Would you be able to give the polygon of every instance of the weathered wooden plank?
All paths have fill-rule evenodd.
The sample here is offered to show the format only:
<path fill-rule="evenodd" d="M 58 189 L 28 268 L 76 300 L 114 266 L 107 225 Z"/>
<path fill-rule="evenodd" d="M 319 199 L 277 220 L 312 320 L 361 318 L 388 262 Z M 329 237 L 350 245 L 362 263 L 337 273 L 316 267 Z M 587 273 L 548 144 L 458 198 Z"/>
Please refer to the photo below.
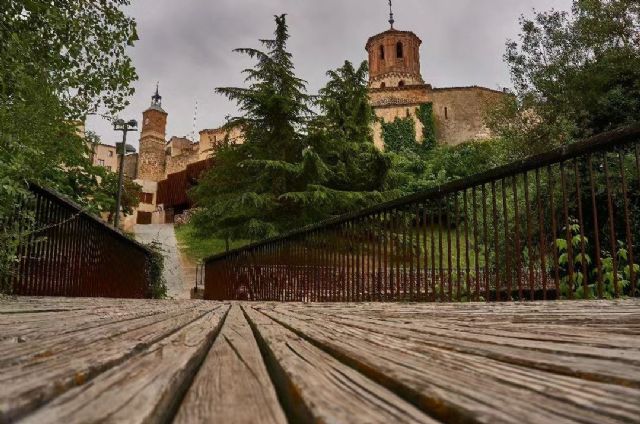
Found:
<path fill-rule="evenodd" d="M 106 304 L 97 305 L 93 308 L 86 308 L 54 312 L 34 313 L 26 313 L 0 316 L 0 344 L 5 343 L 43 340 L 65 334 L 67 335 L 76 332 L 83 332 L 89 329 L 117 322 L 158 314 L 172 310 L 176 311 L 201 306 L 194 304 L 164 302 L 124 303 L 115 301 L 113 305 Z"/>
<path fill-rule="evenodd" d="M 592 422 L 597 423 L 630 421 L 640 416 L 640 405 L 630 405 L 627 400 L 638 398 L 640 391 L 615 385 L 593 382 L 510 364 L 476 355 L 465 354 L 424 343 L 429 337 L 412 338 L 381 332 L 374 328 L 357 328 L 327 319 L 327 315 L 314 319 L 298 319 L 297 312 L 287 313 L 285 305 L 277 308 L 258 306 L 259 310 L 297 332 L 374 379 L 396 388 L 400 394 L 426 409 L 435 411 L 442 420 L 469 420 L 479 422 L 521 422 L 524 416 L 530 422 Z M 558 361 L 566 360 L 566 356 L 558 355 Z"/>
<path fill-rule="evenodd" d="M 42 408 L 24 419 L 22 423 L 61 423 L 113 422 L 148 423 L 161 423 L 170 419 L 207 353 L 229 307 L 224 306 L 206 314 L 182 328 L 173 334 L 151 345 L 137 353 L 125 362 L 106 371 L 90 381 L 58 397 Z"/>
<path fill-rule="evenodd" d="M 396 423 L 417 422 L 430 423 L 436 422 L 396 395 L 350 368 L 250 307 L 244 309 L 257 334 L 258 339 L 266 353 L 269 366 L 273 368 L 276 386 L 282 390 L 281 394 L 290 415 L 295 422 Z"/>
<path fill-rule="evenodd" d="M 407 340 L 416 340 L 424 344 L 463 353 L 468 353 L 515 364 L 577 376 L 582 376 L 591 380 L 621 384 L 640 387 L 640 348 L 620 348 L 612 343 L 607 343 L 606 335 L 601 335 L 601 343 L 605 347 L 600 347 L 589 344 L 571 343 L 567 340 L 554 341 L 550 340 L 526 340 L 505 334 L 495 336 L 486 333 L 482 334 L 463 331 L 452 326 L 448 328 L 438 327 L 429 322 L 413 321 L 393 322 L 356 316 L 334 316 L 324 313 L 316 314 L 311 307 L 304 313 L 311 316 L 316 316 L 318 321 L 328 320 L 343 325 L 392 337 L 401 337 Z"/>
<path fill-rule="evenodd" d="M 83 332 L 60 336 L 44 341 L 20 343 L 0 354 L 0 366 L 2 370 L 0 377 L 0 420 L 23 415 L 73 387 L 80 385 L 104 371 L 125 361 L 133 355 L 164 338 L 220 306 L 219 304 L 211 304 L 186 311 L 180 310 L 102 326 Z"/>
<path fill-rule="evenodd" d="M 286 417 L 278 401 L 277 396 L 255 339 L 239 305 L 235 304 L 231 308 L 224 325 L 205 361 L 200 369 L 179 410 L 174 423 L 211 423 L 250 424 L 255 423 L 270 424 L 287 423 Z"/>

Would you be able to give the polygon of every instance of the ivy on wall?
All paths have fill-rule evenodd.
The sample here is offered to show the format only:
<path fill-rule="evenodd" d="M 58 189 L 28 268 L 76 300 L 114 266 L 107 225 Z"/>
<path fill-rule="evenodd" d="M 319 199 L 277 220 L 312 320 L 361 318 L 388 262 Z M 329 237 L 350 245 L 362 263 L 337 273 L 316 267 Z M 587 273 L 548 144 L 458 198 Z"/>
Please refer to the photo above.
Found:
<path fill-rule="evenodd" d="M 435 119 L 433 112 L 433 105 L 431 102 L 420 105 L 417 111 L 417 119 L 423 124 L 423 143 L 418 143 L 416 135 L 415 122 L 413 118 L 409 115 L 403 119 L 398 117 L 392 122 L 386 123 L 382 122 L 382 132 L 386 150 L 393 152 L 398 152 L 404 150 L 423 151 L 428 151 L 434 148 L 437 144 Z"/>
<path fill-rule="evenodd" d="M 416 136 L 415 123 L 411 115 L 404 118 L 397 117 L 393 122 L 386 123 L 382 122 L 382 131 L 386 151 L 397 152 L 409 149 L 415 149 L 416 145 Z"/>
<path fill-rule="evenodd" d="M 433 112 L 433 103 L 429 102 L 421 105 L 418 110 L 417 115 L 419 119 L 423 126 L 423 146 L 422 144 L 424 150 L 430 150 L 435 147 L 437 143 L 436 132 L 436 127 L 435 120 Z"/>

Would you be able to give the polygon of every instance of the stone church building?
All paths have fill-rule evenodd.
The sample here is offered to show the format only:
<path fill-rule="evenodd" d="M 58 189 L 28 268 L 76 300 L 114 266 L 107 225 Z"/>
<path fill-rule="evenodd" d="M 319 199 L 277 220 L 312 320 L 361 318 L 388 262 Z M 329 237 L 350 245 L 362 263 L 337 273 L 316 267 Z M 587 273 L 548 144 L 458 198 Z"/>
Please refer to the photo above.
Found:
<path fill-rule="evenodd" d="M 369 62 L 369 93 L 372 106 L 378 119 L 373 128 L 375 145 L 381 149 L 385 149 L 382 124 L 392 122 L 397 118 L 413 117 L 419 143 L 422 136 L 422 124 L 417 116 L 418 108 L 427 103 L 431 103 L 436 130 L 436 137 L 439 144 L 455 145 L 472 140 L 480 140 L 489 137 L 490 133 L 484 124 L 484 114 L 486 107 L 504 97 L 504 92 L 476 86 L 436 88 L 424 81 L 421 72 L 420 56 L 421 40 L 414 32 L 395 30 L 391 15 L 391 29 L 371 37 L 366 44 Z M 193 168 L 201 169 L 203 163 L 215 155 L 215 151 L 223 142 L 236 144 L 244 142 L 241 128 L 228 130 L 223 128 L 201 130 L 199 141 L 192 141 L 183 137 L 173 137 L 167 140 L 166 128 L 168 113 L 162 108 L 160 95 L 157 88 L 149 108 L 143 112 L 139 153 L 126 157 L 125 164 L 126 173 L 143 187 L 143 201 L 134 215 L 128 219 L 129 223 L 165 222 L 165 209 L 174 206 L 163 204 L 162 185 L 177 177 L 186 178 L 181 174 L 188 173 Z"/>
<path fill-rule="evenodd" d="M 422 133 L 422 124 L 416 115 L 419 107 L 426 103 L 432 103 L 436 129 L 436 137 L 439 144 L 455 145 L 472 140 L 486 139 L 491 135 L 484 123 L 485 108 L 505 96 L 504 92 L 476 86 L 436 88 L 425 82 L 421 74 L 420 51 L 422 40 L 412 32 L 395 30 L 391 19 L 392 26 L 389 30 L 369 38 L 366 47 L 369 57 L 369 80 L 370 100 L 377 117 L 385 123 L 391 122 L 398 118 L 413 117 L 419 141 Z M 374 143 L 381 149 L 385 148 L 382 132 L 382 125 L 379 121 L 374 128 Z"/>

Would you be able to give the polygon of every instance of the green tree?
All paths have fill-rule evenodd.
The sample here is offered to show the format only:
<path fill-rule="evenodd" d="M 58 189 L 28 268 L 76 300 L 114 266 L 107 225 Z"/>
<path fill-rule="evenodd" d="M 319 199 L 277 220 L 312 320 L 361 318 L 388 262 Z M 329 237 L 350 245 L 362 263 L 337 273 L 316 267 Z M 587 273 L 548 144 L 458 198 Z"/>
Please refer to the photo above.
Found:
<path fill-rule="evenodd" d="M 88 160 L 88 151 L 78 128 L 79 122 L 89 113 L 99 110 L 112 115 L 126 106 L 126 97 L 132 94 L 131 82 L 137 77 L 125 50 L 137 39 L 134 20 L 124 15 L 122 8 L 129 4 L 129 0 L 108 0 L 97 2 L 80 2 L 65 0 L 6 0 L 0 3 L 0 221 L 23 217 L 22 199 L 28 195 L 27 182 L 32 181 L 57 190 L 85 205 L 93 197 L 97 182 L 95 172 Z M 16 236 L 14 229 L 4 227 L 1 235 L 2 249 L 0 273 L 5 275 L 15 258 L 15 248 L 11 248 Z"/>
<path fill-rule="evenodd" d="M 288 196 L 298 201 L 309 211 L 306 218 L 308 223 L 378 203 L 388 196 L 382 192 L 390 164 L 388 156 L 376 148 L 373 142 L 372 127 L 375 117 L 369 101 L 367 80 L 368 66 L 364 61 L 357 69 L 347 60 L 342 67 L 328 72 L 329 81 L 319 92 L 317 103 L 321 113 L 311 124 L 309 130 L 309 146 L 318 156 L 322 164 L 324 171 L 321 179 L 308 186 L 306 191 Z"/>
<path fill-rule="evenodd" d="M 574 0 L 571 12 L 552 11 L 536 13 L 533 18 L 521 18 L 522 33 L 519 41 L 508 41 L 505 59 L 510 67 L 517 97 L 506 100 L 497 115 L 493 115 L 489 125 L 500 134 L 511 138 L 519 149 L 529 147 L 525 152 L 545 150 L 555 144 L 589 136 L 640 120 L 640 6 L 636 0 Z"/>
<path fill-rule="evenodd" d="M 273 235 L 285 229 L 304 223 L 303 211 L 297 203 L 286 198 L 287 193 L 304 191 L 308 181 L 321 179 L 325 170 L 316 154 L 305 148 L 305 135 L 302 131 L 311 113 L 309 106 L 309 97 L 306 93 L 306 83 L 295 75 L 291 52 L 287 51 L 288 31 L 285 14 L 276 17 L 275 39 L 260 40 L 267 51 L 249 48 L 237 49 L 239 53 L 245 54 L 257 61 L 255 67 L 244 70 L 249 88 L 217 88 L 217 92 L 238 103 L 242 116 L 229 120 L 229 126 L 240 125 L 244 129 L 245 141 L 242 145 L 223 148 L 216 155 L 216 166 L 204 176 L 194 191 L 194 195 L 202 209 L 193 219 L 204 233 L 230 239 L 259 239 Z"/>

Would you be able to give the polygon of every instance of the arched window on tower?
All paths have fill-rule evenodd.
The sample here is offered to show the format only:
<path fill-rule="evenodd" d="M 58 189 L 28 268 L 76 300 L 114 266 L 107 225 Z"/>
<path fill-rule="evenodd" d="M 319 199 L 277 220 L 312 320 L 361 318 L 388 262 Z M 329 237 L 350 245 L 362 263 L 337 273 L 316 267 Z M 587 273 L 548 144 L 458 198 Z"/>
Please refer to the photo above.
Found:
<path fill-rule="evenodd" d="M 402 42 L 398 42 L 396 46 L 397 54 L 397 58 L 401 59 L 404 55 L 404 51 L 403 44 Z"/>
<path fill-rule="evenodd" d="M 385 52 L 384 47 L 382 44 L 379 48 L 380 54 L 380 58 L 381 60 L 385 60 Z"/>
<path fill-rule="evenodd" d="M 380 88 L 386 88 L 386 84 L 387 83 L 383 82 L 380 84 Z"/>
<path fill-rule="evenodd" d="M 398 84 L 399 87 L 404 87 L 405 85 L 405 84 L 404 80 L 401 80 Z"/>

